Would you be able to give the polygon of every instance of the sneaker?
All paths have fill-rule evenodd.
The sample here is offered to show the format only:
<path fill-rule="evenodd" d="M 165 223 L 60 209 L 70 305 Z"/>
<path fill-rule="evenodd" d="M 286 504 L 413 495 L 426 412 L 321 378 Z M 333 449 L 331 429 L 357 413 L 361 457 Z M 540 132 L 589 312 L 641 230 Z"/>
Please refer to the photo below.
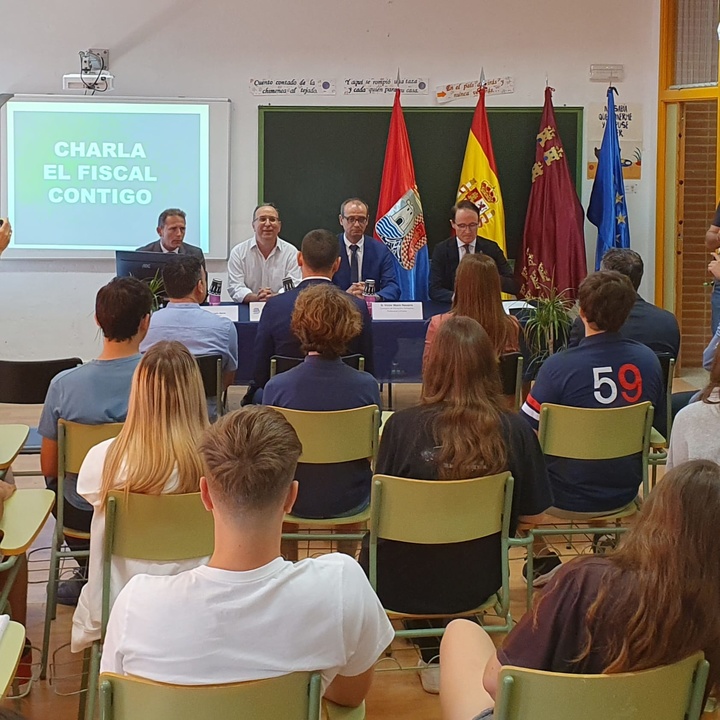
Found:
<path fill-rule="evenodd" d="M 562 561 L 554 550 L 548 550 L 544 555 L 534 557 L 533 570 L 533 580 L 532 585 L 536 588 L 544 586 L 562 566 Z M 527 563 L 524 564 L 522 572 L 523 578 L 527 579 Z"/>
<path fill-rule="evenodd" d="M 440 671 L 439 656 L 430 662 L 426 662 L 421 659 L 418 662 L 418 673 L 420 677 L 421 683 L 424 691 L 431 694 L 439 694 L 440 688 Z"/>
<path fill-rule="evenodd" d="M 67 580 L 60 582 L 57 589 L 57 603 L 68 606 L 77 606 L 81 591 L 87 581 L 84 569 L 80 568 L 76 568 L 73 572 L 72 577 Z"/>
<path fill-rule="evenodd" d="M 612 534 L 605 534 L 601 535 L 594 535 L 592 542 L 592 552 L 595 554 L 603 555 L 615 550 L 617 543 L 617 537 Z"/>

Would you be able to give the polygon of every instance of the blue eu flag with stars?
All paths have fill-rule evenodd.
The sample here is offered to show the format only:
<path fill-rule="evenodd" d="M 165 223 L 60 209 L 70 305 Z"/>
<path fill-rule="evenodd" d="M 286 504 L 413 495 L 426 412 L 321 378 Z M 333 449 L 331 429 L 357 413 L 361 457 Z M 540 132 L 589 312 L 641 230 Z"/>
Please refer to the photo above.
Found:
<path fill-rule="evenodd" d="M 607 95 L 607 119 L 598 160 L 597 168 L 587 213 L 588 220 L 598 228 L 595 269 L 598 270 L 603 256 L 610 248 L 626 248 L 630 246 L 629 227 L 618 135 L 616 123 L 614 95 L 617 91 L 614 87 L 609 87 Z"/>

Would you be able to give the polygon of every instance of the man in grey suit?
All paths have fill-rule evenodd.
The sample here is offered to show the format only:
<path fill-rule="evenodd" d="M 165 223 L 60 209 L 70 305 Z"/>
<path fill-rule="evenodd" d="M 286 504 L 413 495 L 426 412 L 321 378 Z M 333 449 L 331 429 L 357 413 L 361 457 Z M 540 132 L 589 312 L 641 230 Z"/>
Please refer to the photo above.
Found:
<path fill-rule="evenodd" d="M 199 258 L 204 266 L 205 260 L 203 253 L 200 248 L 184 242 L 186 227 L 186 214 L 183 210 L 176 208 L 170 208 L 163 211 L 159 216 L 158 221 L 157 232 L 159 239 L 139 248 L 137 251 L 185 254 Z"/>

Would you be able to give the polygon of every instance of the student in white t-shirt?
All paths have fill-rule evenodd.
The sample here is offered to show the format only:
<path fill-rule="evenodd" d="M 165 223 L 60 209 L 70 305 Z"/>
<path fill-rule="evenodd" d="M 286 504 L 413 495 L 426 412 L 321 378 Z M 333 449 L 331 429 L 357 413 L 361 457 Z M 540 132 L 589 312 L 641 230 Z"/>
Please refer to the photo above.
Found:
<path fill-rule="evenodd" d="M 197 492 L 203 469 L 196 444 L 208 425 L 207 407 L 200 372 L 195 360 L 185 346 L 175 341 L 161 341 L 152 346 L 143 356 L 132 378 L 127 419 L 118 437 L 98 444 L 88 452 L 78 475 L 77 490 L 93 507 L 91 530 L 88 584 L 83 587 L 73 618 L 71 650 L 78 653 L 100 638 L 105 514 L 107 496 L 111 490 L 148 494 Z M 110 596 L 111 604 L 129 579 L 140 573 L 155 575 L 173 575 L 208 561 L 208 557 L 174 562 L 149 562 L 135 559 L 113 558 L 111 569 Z"/>
<path fill-rule="evenodd" d="M 252 405 L 224 417 L 207 430 L 199 445 L 207 473 L 199 482 L 203 503 L 214 514 L 215 550 L 208 564 L 170 577 L 135 576 L 123 589 L 111 611 L 100 671 L 133 675 L 163 682 L 190 685 L 228 683 L 273 677 L 296 671 L 320 671 L 325 698 L 346 706 L 359 706 L 370 688 L 375 660 L 393 639 L 393 630 L 382 607 L 359 565 L 350 557 L 337 553 L 292 563 L 280 557 L 281 529 L 285 513 L 291 509 L 297 495 L 297 482 L 293 480 L 301 445 L 293 428 L 275 409 Z"/>

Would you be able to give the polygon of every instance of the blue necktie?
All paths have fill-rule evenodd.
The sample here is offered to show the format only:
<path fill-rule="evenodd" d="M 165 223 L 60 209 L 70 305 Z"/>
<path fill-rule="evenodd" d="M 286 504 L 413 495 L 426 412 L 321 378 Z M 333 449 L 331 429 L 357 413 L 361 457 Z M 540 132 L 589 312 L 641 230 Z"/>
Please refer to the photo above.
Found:
<path fill-rule="evenodd" d="M 351 283 L 357 283 L 359 280 L 359 271 L 357 254 L 358 248 L 354 243 L 350 245 L 351 254 L 350 265 L 351 279 Z"/>

